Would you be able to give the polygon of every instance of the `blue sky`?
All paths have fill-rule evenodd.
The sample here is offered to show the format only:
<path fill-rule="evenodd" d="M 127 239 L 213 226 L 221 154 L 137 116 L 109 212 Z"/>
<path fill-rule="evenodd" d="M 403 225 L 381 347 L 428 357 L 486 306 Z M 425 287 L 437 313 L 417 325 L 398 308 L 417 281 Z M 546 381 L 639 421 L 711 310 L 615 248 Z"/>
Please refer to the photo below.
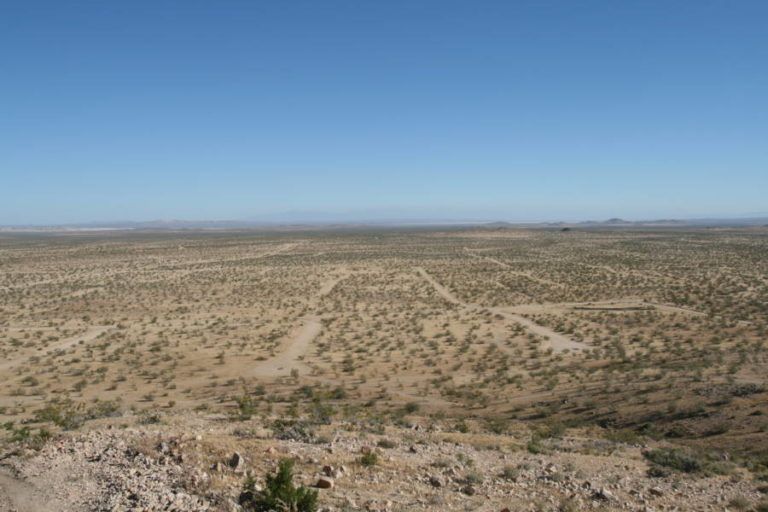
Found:
<path fill-rule="evenodd" d="M 418 1 L 129 1 L 0 1 L 0 224 L 166 219 L 259 219 L 295 212 L 353 217 L 495 218 L 509 220 L 726 216 L 768 212 L 768 1 Z"/>

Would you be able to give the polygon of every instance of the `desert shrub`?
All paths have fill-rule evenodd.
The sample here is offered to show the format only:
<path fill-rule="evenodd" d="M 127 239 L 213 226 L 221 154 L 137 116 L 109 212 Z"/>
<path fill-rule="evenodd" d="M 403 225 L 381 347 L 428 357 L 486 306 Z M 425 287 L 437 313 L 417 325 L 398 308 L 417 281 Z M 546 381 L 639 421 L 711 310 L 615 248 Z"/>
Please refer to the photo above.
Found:
<path fill-rule="evenodd" d="M 541 438 L 545 439 L 550 438 L 560 438 L 564 435 L 566 430 L 566 426 L 562 423 L 558 422 L 555 422 L 548 424 L 541 427 L 536 431 L 536 435 Z"/>
<path fill-rule="evenodd" d="M 150 410 L 144 410 L 139 413 L 138 423 L 144 425 L 159 424 L 162 420 L 162 416 L 159 414 Z"/>
<path fill-rule="evenodd" d="M 377 465 L 379 460 L 377 453 L 373 451 L 365 453 L 360 457 L 359 462 L 364 466 L 369 467 Z"/>
<path fill-rule="evenodd" d="M 518 467 L 508 465 L 501 469 L 500 477 L 506 480 L 515 481 L 519 477 L 520 471 Z"/>
<path fill-rule="evenodd" d="M 93 406 L 88 409 L 85 415 L 85 419 L 94 419 L 119 416 L 121 413 L 119 403 L 115 401 L 97 401 Z"/>
<path fill-rule="evenodd" d="M 73 430 L 79 428 L 85 421 L 102 418 L 118 416 L 121 414 L 118 401 L 96 401 L 94 405 L 87 409 L 84 404 L 65 399 L 61 400 L 48 402 L 44 407 L 36 411 L 34 416 L 36 421 L 41 422 L 50 422 L 59 427 L 65 430 Z"/>
<path fill-rule="evenodd" d="M 558 512 L 578 512 L 581 508 L 580 504 L 573 498 L 569 497 L 567 498 L 563 498 L 560 502 L 557 508 Z"/>
<path fill-rule="evenodd" d="M 410 402 L 405 404 L 403 408 L 404 412 L 408 414 L 413 414 L 419 410 L 420 409 L 420 405 L 418 403 L 414 402 Z"/>
<path fill-rule="evenodd" d="M 736 496 L 731 499 L 728 504 L 730 508 L 739 511 L 744 511 L 750 508 L 751 504 L 749 500 L 743 496 Z"/>
<path fill-rule="evenodd" d="M 460 483 L 467 485 L 477 485 L 482 484 L 483 478 L 481 474 L 475 471 L 470 471 L 464 475 L 464 477 L 460 479 Z"/>
<path fill-rule="evenodd" d="M 681 449 L 669 448 L 660 448 L 644 452 L 644 456 L 652 463 L 663 468 L 669 468 L 678 471 L 688 473 L 694 473 L 702 470 L 702 462 L 692 454 Z M 652 476 L 663 476 L 662 472 L 657 470 Z"/>
<path fill-rule="evenodd" d="M 638 433 L 633 430 L 629 429 L 610 429 L 605 432 L 604 437 L 608 440 L 617 443 L 632 444 L 636 444 L 641 441 L 641 437 Z"/>
<path fill-rule="evenodd" d="M 307 422 L 296 420 L 277 419 L 272 423 L 271 427 L 277 439 L 282 440 L 291 440 L 306 443 L 314 443 L 316 440 L 315 432 Z"/>
<path fill-rule="evenodd" d="M 247 478 L 239 498 L 239 502 L 244 512 L 315 512 L 317 508 L 317 491 L 309 489 L 303 486 L 296 487 L 293 483 L 293 471 L 294 461 L 290 459 L 282 459 L 279 464 L 277 471 L 274 475 L 267 475 L 265 479 L 265 488 L 259 492 L 256 488 L 256 481 L 251 475 Z"/>
<path fill-rule="evenodd" d="M 35 412 L 35 420 L 41 422 L 50 422 L 65 430 L 73 430 L 80 427 L 86 419 L 86 415 L 82 404 L 76 404 L 70 400 L 64 400 L 59 402 L 51 402 L 39 410 Z"/>
<path fill-rule="evenodd" d="M 541 443 L 541 439 L 537 436 L 533 435 L 529 441 L 526 446 L 527 451 L 532 454 L 540 454 L 545 451 L 545 447 Z"/>
<path fill-rule="evenodd" d="M 9 438 L 10 442 L 22 444 L 31 449 L 36 450 L 40 450 L 52 436 L 48 430 L 41 428 L 35 433 L 28 427 L 24 426 L 17 429 L 12 422 L 8 422 L 2 425 L 3 429 L 9 432 L 10 436 Z"/>
<path fill-rule="evenodd" d="M 256 408 L 252 399 L 250 395 L 245 394 L 235 398 L 237 409 L 236 419 L 243 421 L 250 419 L 255 412 L 256 412 Z"/>
<path fill-rule="evenodd" d="M 487 427 L 489 431 L 495 434 L 502 434 L 506 432 L 508 428 L 508 423 L 502 419 L 497 418 L 487 421 Z"/>
<path fill-rule="evenodd" d="M 334 408 L 331 404 L 324 403 L 318 399 L 315 399 L 313 402 L 311 412 L 313 420 L 318 423 L 325 424 L 330 424 L 332 420 L 333 416 L 335 412 Z"/>
<path fill-rule="evenodd" d="M 393 441 L 388 439 L 382 439 L 377 442 L 377 446 L 381 448 L 390 449 L 394 448 L 398 445 Z"/>
<path fill-rule="evenodd" d="M 339 386 L 330 392 L 329 397 L 330 399 L 337 400 L 342 400 L 347 398 L 347 394 L 346 390 L 342 387 Z"/>

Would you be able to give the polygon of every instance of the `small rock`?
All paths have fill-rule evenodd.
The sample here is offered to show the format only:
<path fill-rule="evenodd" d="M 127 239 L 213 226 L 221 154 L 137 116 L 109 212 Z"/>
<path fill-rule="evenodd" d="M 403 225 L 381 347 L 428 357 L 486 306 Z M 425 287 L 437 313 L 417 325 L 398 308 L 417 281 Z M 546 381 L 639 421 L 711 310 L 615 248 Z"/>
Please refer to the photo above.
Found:
<path fill-rule="evenodd" d="M 443 482 L 442 481 L 439 477 L 435 476 L 430 476 L 429 479 L 429 483 L 434 487 L 438 488 L 443 486 Z"/>
<path fill-rule="evenodd" d="M 233 469 L 235 473 L 240 473 L 244 471 L 245 467 L 245 462 L 243 457 L 236 451 L 229 460 L 228 463 L 229 467 Z"/>
<path fill-rule="evenodd" d="M 615 496 L 609 490 L 603 487 L 593 493 L 593 496 L 597 499 L 605 501 L 611 501 L 615 500 Z"/>
<path fill-rule="evenodd" d="M 317 482 L 315 486 L 316 487 L 322 489 L 330 489 L 334 488 L 334 480 L 328 477 L 320 477 Z"/>

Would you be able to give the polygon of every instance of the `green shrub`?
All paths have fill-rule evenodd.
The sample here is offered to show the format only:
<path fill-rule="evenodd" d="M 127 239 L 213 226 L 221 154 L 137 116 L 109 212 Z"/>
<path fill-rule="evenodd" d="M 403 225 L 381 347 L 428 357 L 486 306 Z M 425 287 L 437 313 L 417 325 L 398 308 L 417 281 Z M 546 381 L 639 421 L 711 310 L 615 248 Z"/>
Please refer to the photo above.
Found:
<path fill-rule="evenodd" d="M 502 469 L 500 476 L 506 480 L 515 481 L 519 477 L 520 471 L 517 467 L 508 465 Z"/>
<path fill-rule="evenodd" d="M 537 429 L 536 433 L 539 437 L 543 439 L 554 438 L 562 438 L 566 431 L 566 428 L 564 424 L 559 422 L 555 422 L 543 426 Z"/>
<path fill-rule="evenodd" d="M 50 422 L 65 430 L 73 430 L 78 428 L 84 423 L 86 416 L 83 404 L 76 404 L 69 399 L 65 400 L 51 402 L 41 409 L 35 412 L 35 420 L 41 422 Z"/>
<path fill-rule="evenodd" d="M 237 406 L 237 412 L 236 419 L 243 421 L 250 419 L 256 411 L 256 408 L 252 399 L 249 395 L 245 394 L 244 395 L 234 398 Z"/>
<path fill-rule="evenodd" d="M 616 443 L 633 444 L 637 444 L 642 440 L 640 435 L 636 432 L 630 429 L 622 429 L 614 430 L 610 429 L 612 430 L 607 430 L 604 434 L 605 439 Z"/>
<path fill-rule="evenodd" d="M 375 451 L 371 451 L 362 455 L 359 461 L 364 466 L 370 467 L 371 466 L 375 466 L 379 462 L 378 456 Z"/>
<path fill-rule="evenodd" d="M 409 414 L 413 414 L 419 410 L 420 409 L 420 405 L 418 403 L 414 402 L 410 402 L 406 404 L 405 405 L 403 409 L 405 413 Z"/>
<path fill-rule="evenodd" d="M 528 452 L 532 454 L 539 454 L 544 453 L 545 449 L 541 442 L 539 438 L 533 435 L 532 437 L 526 446 Z"/>
<path fill-rule="evenodd" d="M 14 443 L 25 444 L 29 449 L 38 450 L 42 449 L 47 442 L 52 436 L 50 432 L 43 428 L 38 429 L 37 433 L 33 434 L 31 428 L 24 426 L 17 429 L 12 422 L 7 422 L 2 425 L 3 429 L 7 430 L 10 434 L 9 440 Z"/>
<path fill-rule="evenodd" d="M 315 512 L 317 508 L 317 491 L 309 489 L 303 486 L 295 487 L 293 483 L 293 471 L 294 461 L 290 459 L 282 459 L 275 475 L 266 475 L 266 484 L 264 490 L 256 491 L 256 483 L 251 475 L 247 478 L 239 498 L 239 502 L 244 512 Z"/>
<path fill-rule="evenodd" d="M 644 456 L 655 465 L 687 473 L 694 473 L 702 470 L 702 462 L 692 454 L 681 449 L 667 448 L 660 448 L 644 452 Z"/>

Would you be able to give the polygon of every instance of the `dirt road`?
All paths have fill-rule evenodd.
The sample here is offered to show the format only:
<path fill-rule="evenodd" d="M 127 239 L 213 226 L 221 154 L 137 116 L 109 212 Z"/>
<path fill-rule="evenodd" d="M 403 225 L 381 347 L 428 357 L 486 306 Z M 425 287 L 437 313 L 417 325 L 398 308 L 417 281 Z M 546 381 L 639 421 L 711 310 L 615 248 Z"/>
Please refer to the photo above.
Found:
<path fill-rule="evenodd" d="M 282 345 L 278 354 L 270 359 L 260 362 L 254 367 L 252 372 L 253 376 L 265 378 L 273 378 L 290 375 L 291 370 L 296 369 L 301 371 L 309 368 L 302 360 L 309 350 L 312 342 L 322 333 L 322 323 L 320 317 L 313 312 L 302 317 L 300 324 Z M 317 294 L 310 301 L 310 306 L 314 309 L 322 298 L 331 293 L 338 283 L 345 279 L 349 275 L 345 272 L 323 283 Z"/>
<path fill-rule="evenodd" d="M 507 320 L 518 323 L 525 327 L 528 331 L 544 338 L 544 348 L 550 348 L 556 353 L 567 351 L 577 351 L 590 348 L 585 343 L 573 340 L 549 328 L 536 323 L 518 314 L 508 311 L 503 308 L 491 308 L 492 311 L 501 315 Z M 442 285 L 422 268 L 416 268 L 418 274 L 433 286 L 437 293 L 447 301 L 453 304 L 458 305 L 474 310 L 479 310 L 481 306 L 464 302 L 455 297 L 452 292 Z"/>

